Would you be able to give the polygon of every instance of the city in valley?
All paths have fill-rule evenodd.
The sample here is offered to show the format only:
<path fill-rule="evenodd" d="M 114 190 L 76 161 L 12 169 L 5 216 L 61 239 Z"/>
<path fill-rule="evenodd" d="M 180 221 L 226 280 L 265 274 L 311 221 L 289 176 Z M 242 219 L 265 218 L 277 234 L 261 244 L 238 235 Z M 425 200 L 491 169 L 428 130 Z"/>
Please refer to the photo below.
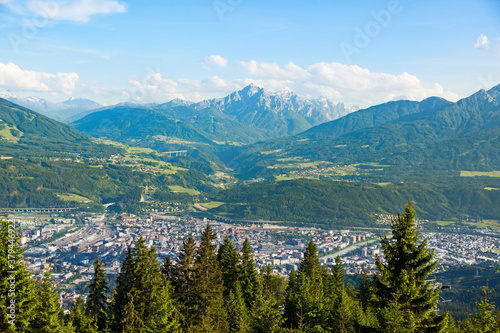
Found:
<path fill-rule="evenodd" d="M 388 236 L 390 216 L 379 217 L 379 228 L 352 228 L 344 230 L 328 230 L 315 227 L 297 227 L 283 226 L 276 223 L 230 221 L 222 218 L 197 218 L 189 215 L 179 216 L 167 213 L 154 213 L 138 216 L 125 213 L 113 216 L 83 213 L 75 211 L 57 212 L 42 212 L 38 211 L 11 214 L 6 217 L 22 230 L 20 234 L 26 264 L 35 277 L 41 279 L 45 268 L 50 267 L 53 272 L 52 277 L 57 286 L 60 301 L 66 309 L 80 296 L 84 296 L 94 273 L 92 265 L 98 257 L 104 263 L 106 273 L 112 284 L 120 270 L 121 264 L 129 247 L 141 236 L 146 240 L 146 245 L 156 247 L 161 262 L 169 255 L 174 261 L 182 247 L 182 242 L 190 233 L 198 240 L 202 229 L 210 222 L 217 234 L 217 243 L 221 244 L 226 236 L 241 249 L 244 239 L 249 239 L 258 269 L 270 264 L 274 271 L 284 276 L 295 270 L 303 257 L 305 248 L 311 239 L 316 243 L 322 265 L 332 266 L 337 256 L 341 256 L 347 275 L 376 273 L 375 259 L 381 255 L 380 236 Z M 420 220 L 421 238 L 427 238 L 429 247 L 435 250 L 435 258 L 439 263 L 435 273 L 447 271 L 454 266 L 495 263 L 499 265 L 500 231 L 477 227 L 443 227 L 431 232 L 424 227 L 429 221 Z"/>

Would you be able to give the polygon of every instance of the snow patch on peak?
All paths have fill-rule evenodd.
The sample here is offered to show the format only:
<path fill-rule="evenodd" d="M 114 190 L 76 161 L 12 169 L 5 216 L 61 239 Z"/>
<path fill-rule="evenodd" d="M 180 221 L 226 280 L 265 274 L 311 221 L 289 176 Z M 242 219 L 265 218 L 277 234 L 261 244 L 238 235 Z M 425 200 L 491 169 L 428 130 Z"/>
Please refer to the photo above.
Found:
<path fill-rule="evenodd" d="M 1 92 L 0 93 L 0 97 L 5 99 L 12 98 L 16 98 L 20 97 L 15 94 L 9 91 L 3 91 Z"/>

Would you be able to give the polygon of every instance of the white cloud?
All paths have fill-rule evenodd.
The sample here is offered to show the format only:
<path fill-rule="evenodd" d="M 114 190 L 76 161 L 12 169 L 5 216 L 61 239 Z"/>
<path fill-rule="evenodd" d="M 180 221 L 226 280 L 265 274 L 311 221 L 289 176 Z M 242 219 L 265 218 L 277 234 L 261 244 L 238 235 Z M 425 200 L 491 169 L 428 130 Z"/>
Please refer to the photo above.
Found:
<path fill-rule="evenodd" d="M 292 90 L 300 96 L 306 98 L 316 98 L 323 96 L 338 102 L 343 102 L 349 106 L 356 105 L 364 107 L 400 99 L 420 100 L 433 96 L 443 97 L 451 101 L 457 101 L 459 96 L 446 90 L 438 83 L 425 84 L 418 77 L 404 72 L 398 75 L 393 74 L 374 72 L 362 67 L 337 63 L 316 63 L 303 68 L 291 62 L 282 66 L 275 63 L 263 63 L 253 60 L 248 62 L 238 61 L 238 66 L 241 71 L 238 79 L 228 79 L 217 76 L 197 80 L 191 79 L 178 79 L 168 78 L 159 73 L 148 73 L 142 79 L 129 81 L 130 87 L 110 89 L 95 89 L 96 93 L 105 98 L 110 99 L 108 103 L 125 101 L 145 103 L 152 102 L 163 103 L 175 98 L 181 98 L 196 102 L 206 99 L 223 97 L 252 83 L 271 91 Z"/>
<path fill-rule="evenodd" d="M 481 34 L 478 38 L 476 44 L 473 46 L 477 49 L 488 50 L 490 44 L 488 39 L 486 35 Z"/>
<path fill-rule="evenodd" d="M 93 15 L 100 14 L 105 14 L 122 13 L 126 12 L 126 8 L 124 4 L 118 2 L 113 0 L 67 0 L 63 1 L 43 0 L 30 0 L 28 4 L 29 9 L 43 17 L 55 20 L 64 20 L 87 23 Z"/>
<path fill-rule="evenodd" d="M 238 62 L 240 68 L 248 74 L 255 77 L 255 82 L 266 88 L 275 90 L 290 89 L 300 95 L 313 98 L 323 96 L 350 104 L 356 104 L 364 106 L 387 102 L 387 101 L 401 98 L 419 100 L 432 96 L 439 96 L 454 101 L 459 98 L 455 93 L 445 91 L 439 84 L 424 85 L 422 81 L 415 76 L 405 72 L 398 75 L 374 72 L 358 66 L 338 63 L 315 63 L 303 69 L 292 62 L 283 66 L 273 63 L 261 63 L 253 60 L 248 62 Z"/>
<path fill-rule="evenodd" d="M 210 65 L 214 65 L 219 67 L 226 68 L 228 67 L 228 60 L 219 55 L 211 55 L 203 58 L 201 62 L 204 66 L 204 67 L 208 68 Z"/>
<path fill-rule="evenodd" d="M 127 102 L 147 103 L 152 102 L 163 103 L 176 98 L 187 99 L 195 102 L 209 98 L 220 97 L 230 92 L 244 87 L 236 82 L 225 80 L 217 76 L 201 80 L 181 79 L 172 80 L 174 79 L 165 78 L 159 73 L 147 73 L 142 80 L 129 80 L 130 87 L 126 88 L 109 90 L 103 89 L 95 89 L 94 92 L 109 98 L 120 98 L 114 102 L 129 101 Z"/>
<path fill-rule="evenodd" d="M 58 92 L 69 93 L 74 89 L 79 77 L 77 73 L 57 73 L 55 74 L 22 69 L 17 65 L 11 62 L 6 64 L 0 62 L 0 86 L 5 88 L 31 91 Z"/>
<path fill-rule="evenodd" d="M 237 62 L 239 67 L 251 75 L 258 76 L 262 76 L 271 78 L 290 79 L 303 79 L 308 77 L 309 73 L 305 70 L 290 61 L 290 62 L 282 67 L 277 64 L 273 63 L 258 62 L 254 60 L 248 62 L 240 61 Z"/>
<path fill-rule="evenodd" d="M 0 0 L 0 4 L 6 4 L 10 2 L 12 0 Z"/>

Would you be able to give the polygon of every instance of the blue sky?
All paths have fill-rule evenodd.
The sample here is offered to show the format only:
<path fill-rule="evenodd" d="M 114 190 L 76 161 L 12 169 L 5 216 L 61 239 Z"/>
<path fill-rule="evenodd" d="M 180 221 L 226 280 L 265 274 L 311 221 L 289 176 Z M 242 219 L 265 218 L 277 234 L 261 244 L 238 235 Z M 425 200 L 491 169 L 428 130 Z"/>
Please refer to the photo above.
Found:
<path fill-rule="evenodd" d="M 183 98 L 194 101 L 223 96 L 252 82 L 271 90 L 292 90 L 306 98 L 325 96 L 337 102 L 365 106 L 403 98 L 419 100 L 434 95 L 454 100 L 500 83 L 500 2 L 496 0 L 457 1 L 399 0 L 380 1 L 376 0 L 356 1 L 324 0 L 292 1 L 224 0 L 0 0 L 0 90 L 26 96 L 35 95 L 59 102 L 71 96 L 85 97 L 106 104 L 128 101 L 139 102 L 165 102 L 174 98 Z"/>

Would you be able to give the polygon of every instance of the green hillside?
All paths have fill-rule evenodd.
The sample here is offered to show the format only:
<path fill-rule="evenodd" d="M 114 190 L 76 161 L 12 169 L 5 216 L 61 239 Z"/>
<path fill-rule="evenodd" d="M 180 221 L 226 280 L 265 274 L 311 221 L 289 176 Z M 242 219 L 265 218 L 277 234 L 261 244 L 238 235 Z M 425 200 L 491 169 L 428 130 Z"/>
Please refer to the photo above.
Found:
<path fill-rule="evenodd" d="M 92 136 L 109 139 L 122 142 L 147 141 L 161 141 L 165 142 L 178 140 L 189 142 L 194 142 L 208 144 L 213 143 L 203 133 L 190 125 L 178 120 L 169 118 L 162 114 L 151 109 L 147 108 L 121 106 L 93 113 L 73 123 L 76 129 Z"/>
<path fill-rule="evenodd" d="M 97 144 L 92 141 L 88 136 L 66 125 L 35 112 L 12 103 L 0 98 L 0 154 L 6 156 L 24 157 L 57 156 L 64 156 L 69 157 L 68 153 L 75 155 L 88 156 L 108 156 L 120 150 L 110 146 Z"/>
<path fill-rule="evenodd" d="M 169 157 L 151 149 L 133 148 L 114 143 L 98 143 L 82 132 L 37 113 L 4 100 L 0 99 L 0 177 L 0 208 L 45 207 L 91 207 L 91 209 L 102 209 L 102 203 L 119 202 L 132 209 L 138 204 L 143 188 L 148 185 L 171 198 L 175 197 L 168 186 L 180 186 L 194 193 L 198 188 L 210 192 L 212 181 L 207 175 L 214 174 L 216 165 L 211 163 L 200 161 L 188 156 Z M 137 135 L 145 135 L 146 127 L 138 128 Z M 102 131 L 111 130 L 104 125 L 100 127 Z M 151 123 L 145 123 L 144 126 L 151 126 Z M 192 135 L 199 135 L 193 130 Z M 116 132 L 122 132 L 116 127 Z"/>
<path fill-rule="evenodd" d="M 286 173 L 291 170 L 282 170 L 283 160 L 301 160 L 311 162 L 323 161 L 339 166 L 360 164 L 384 165 L 384 171 L 373 176 L 379 181 L 430 180 L 429 177 L 439 180 L 443 177 L 465 170 L 474 171 L 496 171 L 500 163 L 500 85 L 487 92 L 481 91 L 454 104 L 435 98 L 417 102 L 404 101 L 392 102 L 353 113 L 342 118 L 316 127 L 297 136 L 279 139 L 242 147 L 237 147 L 221 152 L 220 157 L 244 179 L 259 177 L 268 177 Z"/>
<path fill-rule="evenodd" d="M 15 159 L 0 160 L 0 208 L 47 207 L 62 207 L 91 206 L 95 209 L 102 209 L 102 204 L 115 202 L 123 204 L 131 209 L 138 205 L 143 191 L 146 185 L 161 193 L 171 194 L 170 186 L 178 186 L 194 193 L 198 189 L 210 191 L 212 182 L 208 177 L 193 168 L 188 169 L 158 160 L 154 160 L 142 158 L 135 159 L 136 165 L 129 164 L 125 158 L 119 160 L 115 162 L 99 163 L 88 161 L 84 163 L 79 163 L 68 161 L 46 161 L 35 159 Z"/>
<path fill-rule="evenodd" d="M 231 217 L 258 220 L 317 223 L 332 226 L 374 226 L 377 219 L 376 214 L 394 214 L 401 205 L 409 201 L 413 202 L 421 219 L 440 220 L 458 219 L 470 216 L 475 218 L 500 219 L 500 190 L 486 190 L 478 185 L 468 184 L 460 184 L 440 185 L 424 183 L 407 183 L 391 185 L 381 185 L 366 183 L 352 183 L 302 179 L 243 186 L 220 192 L 213 200 L 228 203 L 212 210 L 216 214 L 226 214 Z"/>
<path fill-rule="evenodd" d="M 170 118 L 181 120 L 202 131 L 206 137 L 215 142 L 226 143 L 246 144 L 267 139 L 269 138 L 260 130 L 238 121 L 220 111 L 213 109 L 208 109 L 198 110 L 192 107 L 184 106 L 172 106 L 165 104 L 154 109 Z"/>

